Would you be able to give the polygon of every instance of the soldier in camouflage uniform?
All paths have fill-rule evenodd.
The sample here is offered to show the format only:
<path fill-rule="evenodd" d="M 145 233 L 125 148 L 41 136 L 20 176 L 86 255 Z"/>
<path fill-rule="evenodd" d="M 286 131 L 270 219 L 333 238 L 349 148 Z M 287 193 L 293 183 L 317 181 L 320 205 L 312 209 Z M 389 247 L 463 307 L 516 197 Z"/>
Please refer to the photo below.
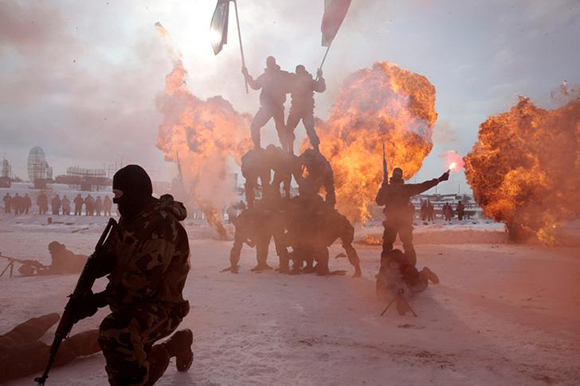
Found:
<path fill-rule="evenodd" d="M 6 334 L 0 335 L 0 385 L 14 379 L 40 372 L 44 369 L 49 356 L 50 347 L 40 340 L 45 333 L 59 320 L 60 316 L 56 312 L 39 317 L 30 319 L 18 325 Z M 88 356 L 101 350 L 98 344 L 98 330 L 91 330 L 76 334 L 63 341 L 54 365 L 56 367 L 65 365 L 82 356 Z"/>
<path fill-rule="evenodd" d="M 272 192 L 278 196 L 280 195 L 280 186 L 283 184 L 284 198 L 290 199 L 290 192 L 292 176 L 299 171 L 298 157 L 285 151 L 281 148 L 273 145 L 268 145 L 266 149 L 266 160 L 267 164 L 274 173 L 273 179 L 270 185 Z"/>
<path fill-rule="evenodd" d="M 294 176 L 299 186 L 299 193 L 303 196 L 310 196 L 317 195 L 323 186 L 326 191 L 325 202 L 334 207 L 336 200 L 334 185 L 334 176 L 332 168 L 327 159 L 320 153 L 311 149 L 307 149 L 303 154 L 298 157 L 298 168 L 301 172 L 295 174 Z"/>
<path fill-rule="evenodd" d="M 381 264 L 379 272 L 376 276 L 376 295 L 379 300 L 390 301 L 398 294 L 402 296 L 395 298 L 397 308 L 399 315 L 403 315 L 410 310 L 408 304 L 402 297 L 412 297 L 428 288 L 429 281 L 433 284 L 439 284 L 439 279 L 437 275 L 426 266 L 420 271 L 414 266 L 410 264 L 410 260 L 407 255 L 398 249 L 394 249 L 381 255 Z"/>
<path fill-rule="evenodd" d="M 449 170 L 438 178 L 426 181 L 419 184 L 405 184 L 403 178 L 403 171 L 398 167 L 394 169 L 390 182 L 384 181 L 376 197 L 376 203 L 380 206 L 385 206 L 383 211 L 385 215 L 386 219 L 384 223 L 383 244 L 383 255 L 393 250 L 393 245 L 398 234 L 403 244 L 404 251 L 412 266 L 416 266 L 416 253 L 412 242 L 413 238 L 413 223 L 414 207 L 410 201 L 411 197 L 428 190 L 443 181 L 447 181 L 449 177 Z"/>
<path fill-rule="evenodd" d="M 248 208 L 243 210 L 235 219 L 234 224 L 235 228 L 234 243 L 230 252 L 230 267 L 223 270 L 223 272 L 228 271 L 234 273 L 238 273 L 240 256 L 244 243 L 251 247 L 255 247 L 255 243 L 253 240 L 256 230 L 259 225 L 256 221 L 256 210 L 253 208 Z"/>
<path fill-rule="evenodd" d="M 322 76 L 322 69 L 318 70 L 316 79 L 313 79 L 312 75 L 308 73 L 303 65 L 297 65 L 295 74 L 292 75 L 290 88 L 291 94 L 291 107 L 287 123 L 288 149 L 291 154 L 294 154 L 293 145 L 295 138 L 294 130 L 302 119 L 310 142 L 315 151 L 319 151 L 320 140 L 315 131 L 314 110 L 315 101 L 314 100 L 314 92 L 323 93 L 326 89 L 325 79 Z"/>
<path fill-rule="evenodd" d="M 257 148 L 248 151 L 241 159 L 241 168 L 242 174 L 246 181 L 245 184 L 245 194 L 249 209 L 253 207 L 255 199 L 255 189 L 257 189 L 259 179 L 262 189 L 262 195 L 266 194 L 270 186 L 270 181 L 271 177 L 270 168 L 266 159 L 266 155 L 263 149 Z"/>
<path fill-rule="evenodd" d="M 189 246 L 186 232 L 179 222 L 187 217 L 185 207 L 168 195 L 155 199 L 152 195 L 152 183 L 145 170 L 136 165 L 129 165 L 115 173 L 113 184 L 113 190 L 121 217 L 119 225 L 105 245 L 109 258 L 101 268 L 101 276 L 109 274 L 109 284 L 103 293 L 93 295 L 86 303 L 95 307 L 79 314 L 84 317 L 96 312 L 96 307 L 108 304 L 112 312 L 100 325 L 99 342 L 106 360 L 106 369 L 110 385 L 151 385 L 163 374 L 169 363 L 169 358 L 175 356 L 178 371 L 185 371 L 191 366 L 193 355 L 191 348 L 193 337 L 190 330 L 181 330 L 165 343 L 153 345 L 158 341 L 172 334 L 189 311 L 189 303 L 183 299 L 182 292 L 189 270 Z"/>
<path fill-rule="evenodd" d="M 236 219 L 235 228 L 234 244 L 230 252 L 230 267 L 223 270 L 237 273 L 239 269 L 238 265 L 243 244 L 245 243 L 251 247 L 256 246 L 257 265 L 251 271 L 258 272 L 271 269 L 267 262 L 270 241 L 274 238 L 275 248 L 280 261 L 280 273 L 289 273 L 289 259 L 286 244 L 283 207 L 278 200 L 272 199 L 264 200 L 256 201 L 254 208 L 244 210 Z"/>
<path fill-rule="evenodd" d="M 300 195 L 290 199 L 290 208 L 288 211 L 288 228 L 287 243 L 292 247 L 293 273 L 299 273 L 303 267 L 305 273 L 316 271 L 320 275 L 325 275 L 329 273 L 328 266 L 328 251 L 320 234 L 323 227 L 323 213 L 327 210 L 327 206 L 319 195 L 314 195 L 307 196 Z M 318 263 L 314 268 L 314 259 Z"/>
<path fill-rule="evenodd" d="M 355 269 L 353 277 L 361 277 L 360 259 L 352 244 L 354 240 L 354 228 L 347 218 L 338 212 L 336 209 L 328 207 L 323 213 L 323 225 L 321 229 L 323 243 L 325 247 L 329 247 L 340 237 L 344 249 L 351 264 Z"/>

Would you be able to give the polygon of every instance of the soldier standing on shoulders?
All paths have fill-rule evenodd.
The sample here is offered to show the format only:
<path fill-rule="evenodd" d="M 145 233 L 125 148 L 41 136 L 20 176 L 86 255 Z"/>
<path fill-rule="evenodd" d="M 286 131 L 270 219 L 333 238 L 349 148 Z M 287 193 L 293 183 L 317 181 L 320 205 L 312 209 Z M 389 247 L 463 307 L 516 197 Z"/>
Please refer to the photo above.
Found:
<path fill-rule="evenodd" d="M 383 244 L 383 249 L 382 256 L 393 250 L 393 245 L 398 234 L 403 244 L 403 247 L 411 265 L 416 266 L 416 253 L 412 242 L 413 238 L 413 216 L 414 208 L 410 201 L 411 197 L 426 191 L 435 186 L 440 182 L 448 180 L 449 176 L 449 172 L 445 173 L 438 178 L 427 181 L 420 184 L 405 184 L 403 178 L 403 171 L 399 168 L 394 168 L 390 183 L 384 181 L 376 197 L 376 203 L 380 206 L 385 206 L 384 211 L 386 218 L 384 223 Z"/>
<path fill-rule="evenodd" d="M 298 157 L 285 151 L 281 148 L 273 145 L 268 145 L 266 149 L 266 161 L 267 165 L 274 173 L 272 181 L 270 185 L 272 193 L 278 198 L 280 195 L 280 186 L 283 185 L 284 199 L 290 199 L 290 192 L 292 176 L 299 172 L 299 168 Z"/>
<path fill-rule="evenodd" d="M 113 181 L 114 200 L 121 215 L 119 224 L 106 244 L 105 249 L 109 257 L 100 269 L 100 276 L 109 275 L 109 284 L 104 292 L 90 296 L 81 308 L 75 311 L 79 319 L 94 315 L 99 307 L 109 305 L 112 312 L 100 324 L 99 342 L 104 354 L 109 382 L 113 386 L 130 385 L 153 385 L 163 374 L 168 366 L 171 357 L 176 357 L 177 371 L 187 371 L 192 364 L 193 356 L 191 349 L 193 338 L 191 330 L 179 330 L 166 343 L 154 344 L 173 333 L 189 311 L 189 303 L 183 299 L 182 293 L 189 271 L 189 246 L 187 234 L 180 222 L 186 218 L 186 208 L 167 194 L 156 200 L 152 195 L 152 183 L 146 171 L 138 165 L 129 165 L 116 172 Z"/>
<path fill-rule="evenodd" d="M 295 136 L 294 131 L 298 124 L 302 120 L 312 147 L 318 152 L 320 141 L 315 131 L 314 112 L 315 101 L 314 100 L 314 92 L 323 93 L 326 89 L 325 79 L 322 76 L 322 70 L 318 69 L 316 81 L 309 72 L 308 73 L 303 65 L 296 66 L 296 72 L 292 77 L 290 89 L 291 95 L 291 106 L 287 124 L 288 151 L 294 155 L 294 145 Z"/>
<path fill-rule="evenodd" d="M 241 159 L 241 170 L 242 174 L 245 179 L 245 196 L 249 208 L 253 207 L 255 199 L 255 192 L 258 186 L 258 180 L 260 180 L 262 191 L 262 196 L 266 195 L 270 188 L 270 180 L 271 178 L 270 167 L 267 162 L 265 153 L 263 149 L 254 148 L 248 151 Z"/>
<path fill-rule="evenodd" d="M 299 192 L 301 196 L 308 196 L 317 195 L 323 186 L 326 192 L 325 202 L 333 207 L 336 205 L 336 199 L 334 185 L 334 176 L 332 168 L 329 162 L 322 154 L 311 149 L 307 149 L 298 159 L 302 173 L 295 174 L 295 178 L 299 186 Z"/>
<path fill-rule="evenodd" d="M 251 124 L 251 135 L 256 149 L 261 149 L 261 136 L 260 132 L 261 128 L 267 124 L 269 120 L 273 118 L 280 142 L 287 152 L 287 141 L 284 111 L 284 103 L 288 92 L 290 75 L 288 72 L 281 70 L 273 56 L 267 57 L 267 65 L 264 73 L 254 80 L 248 72 L 247 67 L 242 67 L 242 72 L 250 87 L 255 90 L 261 89 L 260 100 L 260 108 L 256 114 Z"/>

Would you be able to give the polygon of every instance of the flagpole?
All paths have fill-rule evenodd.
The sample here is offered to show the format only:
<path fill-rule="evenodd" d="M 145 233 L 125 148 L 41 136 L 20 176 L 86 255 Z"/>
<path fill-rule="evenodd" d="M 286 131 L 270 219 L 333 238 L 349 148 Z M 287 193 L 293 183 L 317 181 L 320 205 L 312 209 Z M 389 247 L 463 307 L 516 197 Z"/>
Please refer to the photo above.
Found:
<path fill-rule="evenodd" d="M 333 41 L 331 41 L 328 46 L 326 51 L 324 55 L 320 66 L 319 68 L 321 71 L 324 64 L 330 49 L 332 42 Z M 318 82 L 319 77 L 318 74 L 316 79 Z"/>
<path fill-rule="evenodd" d="M 238 32 L 241 57 L 243 67 L 246 67 L 243 49 L 241 33 L 239 18 L 238 13 L 237 0 L 232 0 L 234 4 L 235 9 L 237 26 Z M 246 93 L 249 94 L 248 83 L 246 78 L 244 77 L 245 81 L 245 85 Z"/>

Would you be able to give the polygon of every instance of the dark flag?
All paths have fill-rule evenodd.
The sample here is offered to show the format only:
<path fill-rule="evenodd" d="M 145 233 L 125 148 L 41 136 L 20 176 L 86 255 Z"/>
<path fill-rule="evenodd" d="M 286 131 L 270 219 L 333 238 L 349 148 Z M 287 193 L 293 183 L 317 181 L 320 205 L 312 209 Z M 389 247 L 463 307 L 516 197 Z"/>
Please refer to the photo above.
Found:
<path fill-rule="evenodd" d="M 212 18 L 210 28 L 210 35 L 212 47 L 215 55 L 219 54 L 222 49 L 224 44 L 227 44 L 228 27 L 229 13 L 229 6 L 230 0 L 218 0 L 217 5 Z"/>
<path fill-rule="evenodd" d="M 325 10 L 321 26 L 322 38 L 322 46 L 329 47 L 336 35 L 346 15 L 352 0 L 325 0 Z"/>

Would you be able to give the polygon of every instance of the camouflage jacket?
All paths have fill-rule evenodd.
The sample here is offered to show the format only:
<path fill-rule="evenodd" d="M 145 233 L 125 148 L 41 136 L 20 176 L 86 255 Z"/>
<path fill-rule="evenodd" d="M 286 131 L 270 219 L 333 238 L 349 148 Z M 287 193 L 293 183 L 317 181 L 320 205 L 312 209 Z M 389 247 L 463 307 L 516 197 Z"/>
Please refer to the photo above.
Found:
<path fill-rule="evenodd" d="M 107 295 L 112 309 L 143 303 L 165 303 L 171 305 L 182 305 L 184 301 L 182 293 L 189 270 L 189 245 L 186 231 L 179 222 L 186 218 L 186 208 L 179 202 L 173 201 L 173 197 L 166 195 L 130 222 L 121 219 L 120 223 L 106 247 L 114 262 L 107 289 Z"/>
<path fill-rule="evenodd" d="M 439 183 L 439 179 L 432 179 L 419 184 L 406 184 L 402 183 L 388 184 L 383 184 L 380 189 L 376 197 L 376 203 L 380 206 L 385 206 L 383 211 L 389 222 L 400 223 L 411 223 L 413 218 L 414 208 L 410 201 L 411 197 L 424 192 L 435 186 Z"/>

